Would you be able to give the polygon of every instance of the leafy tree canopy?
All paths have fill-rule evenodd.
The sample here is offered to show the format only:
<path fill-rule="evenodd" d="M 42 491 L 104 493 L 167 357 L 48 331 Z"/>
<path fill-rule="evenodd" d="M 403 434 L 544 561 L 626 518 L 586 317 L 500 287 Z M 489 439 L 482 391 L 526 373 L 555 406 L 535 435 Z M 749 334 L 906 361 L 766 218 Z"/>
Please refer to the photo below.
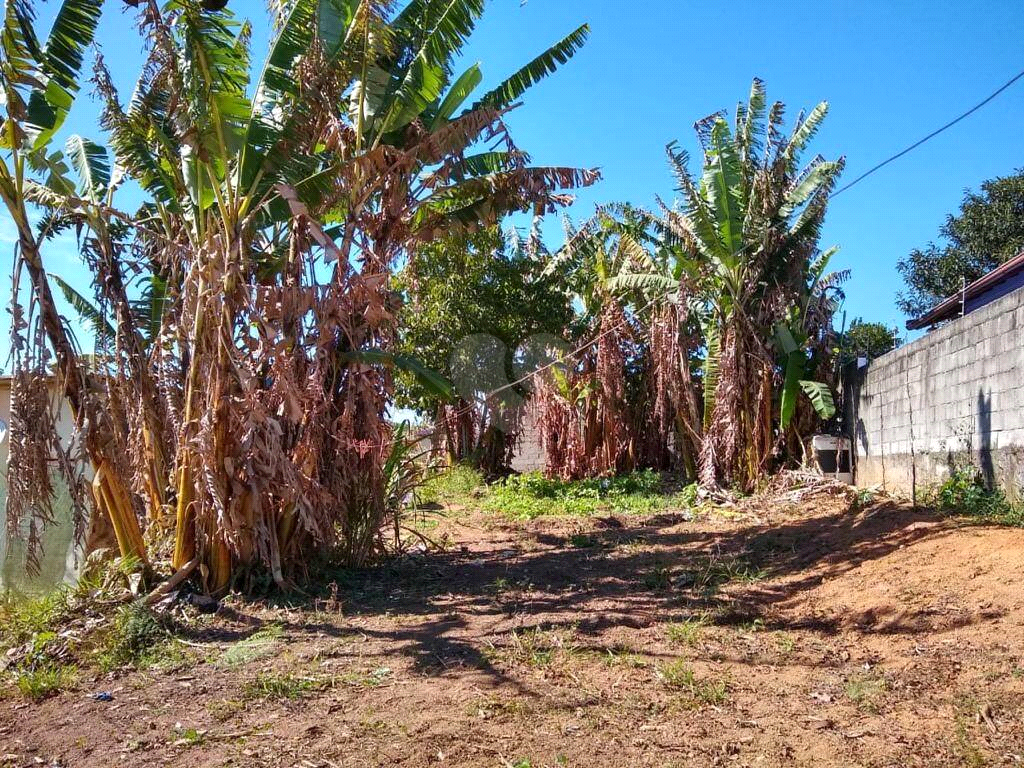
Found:
<path fill-rule="evenodd" d="M 1012 175 L 983 182 L 979 192 L 967 191 L 957 214 L 949 216 L 940 230 L 940 244 L 930 243 L 923 249 L 915 249 L 897 265 L 908 287 L 897 295 L 897 304 L 902 312 L 911 317 L 918 317 L 961 289 L 965 281 L 969 284 L 1016 255 L 1024 248 L 1024 170 L 1019 170 Z"/>
<path fill-rule="evenodd" d="M 457 381 L 464 372 L 452 369 L 466 365 L 459 362 L 459 352 L 484 358 L 475 364 L 497 368 L 483 373 L 491 385 L 500 386 L 513 380 L 513 354 L 524 341 L 538 334 L 560 335 L 572 316 L 568 295 L 559 275 L 542 274 L 545 261 L 517 237 L 489 227 L 474 234 L 426 244 L 400 274 L 397 285 L 405 300 L 400 327 L 402 351 L 415 356 L 425 365 Z M 437 405 L 437 396 L 411 375 L 399 375 L 397 405 L 425 412 Z"/>
<path fill-rule="evenodd" d="M 848 357 L 864 356 L 871 358 L 876 358 L 901 345 L 902 341 L 892 328 L 878 322 L 865 322 L 859 318 L 854 320 L 845 335 L 843 345 L 843 350 Z"/>

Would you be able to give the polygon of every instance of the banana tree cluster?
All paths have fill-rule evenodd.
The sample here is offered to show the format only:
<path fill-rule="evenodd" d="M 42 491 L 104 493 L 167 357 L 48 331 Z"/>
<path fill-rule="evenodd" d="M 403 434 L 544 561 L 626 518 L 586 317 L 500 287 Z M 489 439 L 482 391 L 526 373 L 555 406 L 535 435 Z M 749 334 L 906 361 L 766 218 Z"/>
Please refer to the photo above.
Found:
<path fill-rule="evenodd" d="M 802 390 L 819 419 L 832 418 L 835 408 L 829 385 L 820 378 L 827 374 L 834 338 L 831 325 L 846 274 L 826 272 L 831 252 L 821 253 L 817 245 L 830 194 L 843 167 L 843 160 L 828 161 L 818 155 L 802 166 L 800 158 L 828 112 L 826 102 L 797 117 L 793 128 L 786 132 L 782 102 L 768 106 L 762 82 L 755 80 L 748 101 L 739 105 L 732 123 L 720 112 L 698 122 L 695 129 L 703 152 L 699 175 L 692 175 L 689 155 L 672 143 L 667 149 L 680 201 L 645 217 L 645 239 L 608 284 L 622 295 L 640 294 L 630 305 L 641 308 L 637 318 L 657 307 L 672 307 L 669 313 L 649 314 L 648 328 L 678 313 L 665 341 L 674 352 L 673 381 L 682 395 L 671 407 L 678 420 L 675 445 L 693 447 L 700 481 L 708 487 L 735 486 L 749 490 L 778 458 L 798 411 L 798 397 Z M 691 397 L 699 389 L 703 400 L 703 416 L 697 419 Z M 689 366 L 697 358 L 704 359 L 699 377 L 693 377 Z M 813 426 L 812 420 L 802 419 L 801 426 Z"/>
<path fill-rule="evenodd" d="M 110 147 L 73 136 L 63 153 L 42 151 L 39 138 L 59 126 L 38 130 L 31 103 L 42 98 L 59 117 L 69 109 L 100 11 L 99 0 L 65 0 L 54 28 L 59 44 L 35 45 L 30 10 L 24 1 L 6 16 L 4 89 L 32 94 L 23 102 L 7 97 L 5 124 L 12 164 L 32 152 L 32 163 L 5 201 L 14 212 L 38 205 L 50 227 L 77 227 L 94 280 L 91 297 L 63 284 L 64 293 L 96 327 L 99 352 L 86 370 L 54 305 L 40 243 L 26 213 L 19 261 L 33 274 L 29 302 L 44 320 L 45 340 L 25 322 L 16 327 L 28 363 L 54 351 L 59 379 L 78 417 L 94 472 L 95 519 L 111 521 L 120 552 L 151 563 L 167 557 L 176 571 L 196 572 L 210 592 L 266 572 L 282 585 L 317 551 L 331 550 L 357 565 L 377 553 L 394 506 L 388 471 L 396 437 L 386 418 L 395 366 L 417 370 L 416 362 L 394 354 L 399 297 L 391 287 L 392 273 L 430 241 L 493 226 L 509 212 L 549 213 L 571 201 L 570 190 L 596 181 L 596 171 L 534 166 L 515 144 L 503 119 L 529 87 L 570 58 L 587 39 L 582 26 L 493 88 L 475 96 L 483 77 L 478 64 L 457 73 L 454 65 L 483 11 L 483 0 L 412 0 L 399 9 L 371 0 L 292 0 L 274 5 L 273 35 L 259 78 L 251 84 L 250 26 L 225 11 L 211 12 L 191 0 L 144 3 L 139 22 L 148 44 L 148 59 L 128 101 L 122 99 L 100 57 L 92 77 L 104 107 L 100 128 Z M 118 208 L 118 191 L 128 180 L 144 191 L 145 203 L 131 212 Z M 24 59 L 40 74 L 31 83 L 15 80 Z M 65 35 L 59 21 L 67 13 L 78 26 Z"/>

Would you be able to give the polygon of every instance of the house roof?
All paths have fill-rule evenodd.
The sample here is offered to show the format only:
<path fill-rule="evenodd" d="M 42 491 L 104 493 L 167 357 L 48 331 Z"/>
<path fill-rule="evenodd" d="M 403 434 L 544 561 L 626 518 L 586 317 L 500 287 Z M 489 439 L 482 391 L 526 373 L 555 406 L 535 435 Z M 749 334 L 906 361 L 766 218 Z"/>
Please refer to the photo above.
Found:
<path fill-rule="evenodd" d="M 947 298 L 923 316 L 908 321 L 905 326 L 911 330 L 925 328 L 960 316 L 965 304 L 1024 272 L 1024 250 L 1022 252 L 967 286 L 964 290 Z"/>

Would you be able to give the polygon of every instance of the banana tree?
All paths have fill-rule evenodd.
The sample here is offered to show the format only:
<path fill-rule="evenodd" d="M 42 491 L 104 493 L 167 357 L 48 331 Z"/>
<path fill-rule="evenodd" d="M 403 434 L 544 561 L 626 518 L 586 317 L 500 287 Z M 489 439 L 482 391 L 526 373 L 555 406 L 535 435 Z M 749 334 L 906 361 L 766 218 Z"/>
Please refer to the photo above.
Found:
<path fill-rule="evenodd" d="M 67 117 L 79 89 L 79 75 L 85 49 L 92 43 L 103 3 L 98 0 L 66 0 L 58 9 L 45 44 L 37 36 L 32 4 L 23 0 L 10 0 L 5 4 L 0 52 L 0 87 L 3 97 L 0 132 L 0 194 L 19 235 L 14 268 L 16 299 L 20 271 L 28 272 L 30 301 L 38 310 L 39 335 L 27 325 L 21 306 L 15 300 L 12 339 L 16 369 L 12 408 L 15 412 L 38 392 L 47 390 L 40 378 L 47 375 L 48 346 L 54 356 L 58 380 L 82 433 L 82 442 L 95 473 L 93 488 L 95 510 L 91 539 L 102 540 L 104 523 L 111 523 L 121 554 L 146 560 L 146 553 L 125 473 L 123 456 L 114 441 L 111 422 L 96 396 L 95 389 L 57 309 L 42 255 L 43 233 L 35 233 L 30 215 L 30 190 L 35 176 L 46 173 L 53 162 L 52 141 Z M 53 489 L 42 479 L 38 488 L 19 491 L 21 484 L 12 482 L 7 514 L 14 524 L 40 501 L 47 510 Z M 57 462 L 73 488 L 78 482 L 66 461 Z M 12 450 L 12 466 L 21 469 L 28 456 Z M 52 437 L 37 433 L 30 442 L 43 442 Z M 77 515 L 84 515 L 84 505 L 75 503 Z"/>
<path fill-rule="evenodd" d="M 699 179 L 691 175 L 687 153 L 670 144 L 667 153 L 681 193 L 681 206 L 661 206 L 666 247 L 678 249 L 698 265 L 694 281 L 696 299 L 705 306 L 705 414 L 701 456 L 701 480 L 706 486 L 735 485 L 749 490 L 773 453 L 773 408 L 776 371 L 772 343 L 775 327 L 803 295 L 831 191 L 843 166 L 843 160 L 827 161 L 818 155 L 801 168 L 800 157 L 827 113 L 827 103 L 821 103 L 807 114 L 800 113 L 791 132 L 784 131 L 782 103 L 768 107 L 762 82 L 755 80 L 748 101 L 739 105 L 732 126 L 720 112 L 701 121 L 695 126 L 704 155 Z"/>
<path fill-rule="evenodd" d="M 811 378 L 824 370 L 828 370 L 835 339 L 832 320 L 844 297 L 841 285 L 848 279 L 849 271 L 826 272 L 828 264 L 837 249 L 833 248 L 816 257 L 809 266 L 806 291 L 799 301 L 776 326 L 775 343 L 782 361 L 783 385 L 780 395 L 780 424 L 783 430 L 789 426 L 796 412 L 798 395 L 802 391 L 807 397 L 815 412 L 823 422 L 835 417 L 835 404 L 829 383 Z"/>
<path fill-rule="evenodd" d="M 570 201 L 565 190 L 595 181 L 595 172 L 531 166 L 513 144 L 501 116 L 527 87 L 574 53 L 587 34 L 580 30 L 464 109 L 477 74 L 452 77 L 450 67 L 481 11 L 480 2 L 414 0 L 393 17 L 371 0 L 297 0 L 279 6 L 273 39 L 259 80 L 250 88 L 249 28 L 225 12 L 209 13 L 189 0 L 174 0 L 160 8 L 150 3 L 142 20 L 151 55 L 130 101 L 123 105 L 101 60 L 95 78 L 117 173 L 135 181 L 149 197 L 142 210 L 130 215 L 96 201 L 55 173 L 39 199 L 88 226 L 98 247 L 110 241 L 123 274 L 141 272 L 160 282 L 160 321 L 148 323 L 124 306 L 113 314 L 116 337 L 137 340 L 133 352 L 123 343 L 117 359 L 130 358 L 109 403 L 114 411 L 141 397 L 141 378 L 126 375 L 138 363 L 155 384 L 170 455 L 162 471 L 149 449 L 147 472 L 163 475 L 175 569 L 199 571 L 207 588 L 217 592 L 259 566 L 282 585 L 311 547 L 332 548 L 351 563 L 364 562 L 376 549 L 387 510 L 386 466 L 393 436 L 384 413 L 392 393 L 390 368 L 409 363 L 392 355 L 397 297 L 389 288 L 392 268 L 438 234 L 490 225 L 510 210 L 552 210 Z M 123 222 L 124 249 L 103 231 L 113 221 Z M 150 523 L 164 520 L 153 499 L 145 504 Z M 471 154 L 483 142 L 495 142 L 503 151 Z M 117 310 L 117 301 L 101 286 L 96 296 Z M 157 548 L 163 547 L 162 524 L 153 527 Z"/>
<path fill-rule="evenodd" d="M 636 317 L 627 311 L 628 301 L 613 289 L 611 282 L 628 264 L 640 246 L 608 213 L 602 211 L 578 229 L 566 221 L 565 244 L 550 260 L 546 272 L 559 274 L 570 290 L 575 316 L 566 331 L 571 346 L 585 348 L 584 352 L 568 361 L 563 370 L 554 367 L 538 385 L 536 393 L 548 472 L 567 479 L 612 474 L 633 469 L 640 458 L 639 416 L 642 405 L 634 390 L 638 388 L 634 369 L 641 343 Z"/>

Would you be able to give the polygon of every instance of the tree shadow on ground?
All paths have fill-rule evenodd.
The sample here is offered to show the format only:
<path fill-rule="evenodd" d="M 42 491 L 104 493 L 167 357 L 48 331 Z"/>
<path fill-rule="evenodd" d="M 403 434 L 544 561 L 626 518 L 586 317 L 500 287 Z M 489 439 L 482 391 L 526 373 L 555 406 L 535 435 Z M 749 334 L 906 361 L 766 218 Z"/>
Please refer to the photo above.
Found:
<path fill-rule="evenodd" d="M 358 632 L 412 658 L 414 667 L 426 674 L 443 675 L 454 669 L 474 668 L 497 680 L 508 680 L 492 659 L 516 633 L 570 628 L 587 649 L 598 653 L 609 648 L 616 630 L 643 630 L 662 623 L 699 617 L 721 626 L 734 626 L 757 620 L 771 630 L 804 629 L 832 634 L 839 628 L 840 616 L 786 617 L 785 604 L 818 585 L 925 538 L 940 535 L 947 529 L 930 513 L 887 500 L 858 511 L 836 499 L 825 499 L 826 512 L 774 524 L 754 523 L 716 529 L 669 514 L 650 518 L 621 518 L 622 526 L 599 527 L 594 520 L 580 520 L 585 536 L 508 526 L 520 535 L 516 545 L 477 552 L 466 548 L 406 557 L 376 569 L 333 573 L 344 597 L 343 620 L 301 621 L 288 630 L 342 638 L 358 626 Z M 887 621 L 880 632 L 915 633 L 930 631 L 929 624 L 912 615 Z M 843 625 L 863 621 L 867 628 L 870 617 L 845 616 Z"/>

